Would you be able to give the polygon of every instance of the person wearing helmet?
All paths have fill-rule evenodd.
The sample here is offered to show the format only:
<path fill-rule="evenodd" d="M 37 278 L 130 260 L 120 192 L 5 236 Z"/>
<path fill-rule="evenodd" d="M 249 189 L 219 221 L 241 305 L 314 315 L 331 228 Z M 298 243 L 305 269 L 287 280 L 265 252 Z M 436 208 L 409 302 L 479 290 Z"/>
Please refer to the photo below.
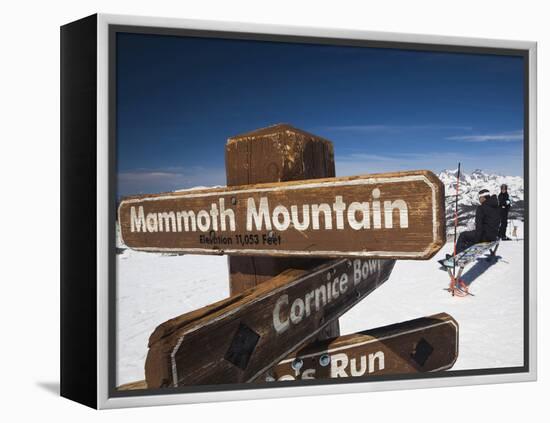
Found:
<path fill-rule="evenodd" d="M 508 188 L 506 184 L 501 184 L 501 191 L 498 196 L 498 200 L 500 216 L 500 220 L 499 235 L 500 239 L 505 240 L 511 240 L 506 236 L 506 232 L 508 221 L 508 215 L 511 204 L 510 198 L 507 190 Z"/>

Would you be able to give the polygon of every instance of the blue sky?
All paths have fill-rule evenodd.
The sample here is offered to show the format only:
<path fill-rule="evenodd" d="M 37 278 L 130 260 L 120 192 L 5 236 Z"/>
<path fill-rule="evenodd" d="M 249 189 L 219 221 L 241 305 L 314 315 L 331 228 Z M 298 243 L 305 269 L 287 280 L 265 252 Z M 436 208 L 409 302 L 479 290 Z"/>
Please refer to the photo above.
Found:
<path fill-rule="evenodd" d="M 455 166 L 460 160 L 467 172 L 477 168 L 507 175 L 522 175 L 523 155 L 523 59 L 519 57 L 383 49 L 132 34 L 119 34 L 117 41 L 117 162 L 119 195 L 167 191 L 201 185 L 225 185 L 224 147 L 228 137 L 259 128 L 284 122 L 331 140 L 334 144 L 337 176 L 412 169 L 429 169 L 436 172 Z"/>

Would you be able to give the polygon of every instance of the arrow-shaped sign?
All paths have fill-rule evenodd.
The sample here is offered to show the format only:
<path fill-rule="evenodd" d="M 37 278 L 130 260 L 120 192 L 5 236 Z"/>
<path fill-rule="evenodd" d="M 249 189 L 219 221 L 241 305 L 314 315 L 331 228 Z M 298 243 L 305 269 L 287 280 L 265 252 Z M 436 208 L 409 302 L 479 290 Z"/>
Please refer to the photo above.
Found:
<path fill-rule="evenodd" d="M 257 382 L 270 381 L 297 380 L 392 375 L 439 371 L 451 368 L 458 357 L 458 324 L 449 314 L 441 313 L 436 315 L 416 319 L 359 333 L 339 337 L 311 344 L 281 361 Z"/>
<path fill-rule="evenodd" d="M 394 264 L 393 260 L 340 259 L 329 262 L 310 271 L 290 270 L 243 293 L 165 322 L 154 331 L 149 340 L 149 351 L 145 366 L 147 386 L 151 388 L 185 385 L 236 383 L 253 381 L 298 348 L 314 340 L 320 331 L 388 279 Z"/>
<path fill-rule="evenodd" d="M 183 191 L 163 194 L 140 196 L 125 199 L 120 204 L 118 214 L 122 238 L 129 248 L 146 251 L 165 251 L 205 254 L 383 258 L 416 259 L 429 259 L 440 249 L 445 241 L 444 186 L 440 180 L 430 171 L 412 171 L 349 177 Z"/>

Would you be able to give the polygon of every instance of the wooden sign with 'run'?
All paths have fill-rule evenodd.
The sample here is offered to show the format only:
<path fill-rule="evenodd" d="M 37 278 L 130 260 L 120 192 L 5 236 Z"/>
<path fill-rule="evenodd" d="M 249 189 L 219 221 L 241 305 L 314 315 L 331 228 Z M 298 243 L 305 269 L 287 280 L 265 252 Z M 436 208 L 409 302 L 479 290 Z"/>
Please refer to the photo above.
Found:
<path fill-rule="evenodd" d="M 255 382 L 263 382 L 358 377 L 372 377 L 390 375 L 401 375 L 418 373 L 443 371 L 452 368 L 458 357 L 459 343 L 459 325 L 448 313 L 441 313 L 434 315 L 415 319 L 358 333 L 315 342 L 289 355 L 264 374 L 256 378 Z M 148 389 L 147 381 L 139 381 L 119 386 L 120 390 Z"/>
<path fill-rule="evenodd" d="M 334 257 L 356 257 L 410 259 L 429 259 L 442 247 L 445 241 L 444 188 L 440 180 L 430 171 L 403 172 L 291 182 L 263 184 L 187 191 L 127 198 L 120 203 L 118 215 L 122 238 L 129 248 L 146 251 L 162 251 L 207 254 Z"/>
<path fill-rule="evenodd" d="M 310 271 L 290 270 L 253 288 L 211 305 L 169 320 L 156 328 L 149 340 L 149 351 L 145 364 L 146 381 L 149 388 L 171 387 L 183 385 L 234 383 L 251 382 L 298 348 L 315 339 L 324 328 L 388 279 L 395 262 L 391 260 L 340 259 L 328 262 Z"/>
<path fill-rule="evenodd" d="M 281 361 L 258 382 L 273 381 L 360 377 L 388 375 L 399 375 L 423 372 L 432 372 L 446 370 L 452 367 L 458 356 L 458 324 L 449 314 L 442 313 L 435 315 L 416 319 L 359 333 L 339 337 L 311 344 Z"/>

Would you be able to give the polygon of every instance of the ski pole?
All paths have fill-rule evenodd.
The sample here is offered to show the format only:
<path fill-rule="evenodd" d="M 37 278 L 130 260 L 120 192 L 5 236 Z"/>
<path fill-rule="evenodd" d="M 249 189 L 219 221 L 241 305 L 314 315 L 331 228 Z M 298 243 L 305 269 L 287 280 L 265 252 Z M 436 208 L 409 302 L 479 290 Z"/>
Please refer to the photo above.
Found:
<path fill-rule="evenodd" d="M 455 198 L 455 202 L 454 225 L 454 239 L 453 262 L 453 274 L 455 274 L 456 268 L 457 243 L 457 236 L 458 214 L 458 199 L 459 189 L 460 173 L 461 165 L 459 161 L 457 172 L 457 179 L 455 191 L 456 191 Z"/>

